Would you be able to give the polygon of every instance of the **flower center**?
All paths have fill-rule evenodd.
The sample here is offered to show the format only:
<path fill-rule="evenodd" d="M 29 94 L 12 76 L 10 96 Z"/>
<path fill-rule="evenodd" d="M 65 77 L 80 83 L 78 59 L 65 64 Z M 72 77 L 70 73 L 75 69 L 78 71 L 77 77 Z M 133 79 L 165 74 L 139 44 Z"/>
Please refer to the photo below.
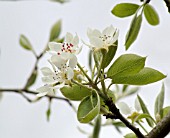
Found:
<path fill-rule="evenodd" d="M 73 49 L 74 45 L 70 43 L 63 43 L 62 46 L 61 51 L 56 54 L 61 55 L 62 52 L 70 53 L 74 53 L 76 51 Z"/>

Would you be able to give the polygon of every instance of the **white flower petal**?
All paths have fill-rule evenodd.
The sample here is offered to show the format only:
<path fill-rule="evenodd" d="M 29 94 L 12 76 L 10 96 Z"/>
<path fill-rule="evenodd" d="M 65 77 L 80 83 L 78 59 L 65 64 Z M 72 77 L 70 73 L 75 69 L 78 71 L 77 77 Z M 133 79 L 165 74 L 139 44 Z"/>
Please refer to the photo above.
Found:
<path fill-rule="evenodd" d="M 135 100 L 135 108 L 139 113 L 141 110 L 141 106 L 137 97 Z"/>
<path fill-rule="evenodd" d="M 38 92 L 47 92 L 49 90 L 49 86 L 48 85 L 46 86 L 42 86 L 35 90 Z"/>
<path fill-rule="evenodd" d="M 49 42 L 48 45 L 50 50 L 53 51 L 57 52 L 61 51 L 62 45 L 61 43 L 51 42 Z"/>
<path fill-rule="evenodd" d="M 78 47 L 75 53 L 75 55 L 78 55 L 82 50 L 82 46 L 81 46 L 79 47 Z"/>
<path fill-rule="evenodd" d="M 44 76 L 54 75 L 53 74 L 53 73 L 51 69 L 47 67 L 43 67 L 42 69 L 41 67 L 41 71 Z"/>
<path fill-rule="evenodd" d="M 73 40 L 73 35 L 71 33 L 67 32 L 65 39 L 66 42 L 69 43 Z"/>
<path fill-rule="evenodd" d="M 48 92 L 41 92 L 36 95 L 38 97 L 42 97 L 46 95 L 47 95 Z"/>
<path fill-rule="evenodd" d="M 64 59 L 63 58 L 60 54 L 60 56 L 55 55 L 51 57 L 51 61 L 56 67 L 61 68 L 62 68 L 62 66 L 66 64 L 66 60 Z"/>
<path fill-rule="evenodd" d="M 64 52 L 61 54 L 61 57 L 65 62 L 70 59 L 71 59 L 73 54 L 71 53 L 70 53 L 66 52 L 68 53 Z"/>
<path fill-rule="evenodd" d="M 66 74 L 67 72 L 67 76 L 68 80 L 70 80 L 74 77 L 74 73 L 73 69 L 69 67 L 69 69 L 68 67 Z"/>
<path fill-rule="evenodd" d="M 115 29 L 112 25 L 108 27 L 103 30 L 102 34 L 108 36 L 113 36 L 114 32 L 115 34 L 116 29 L 116 27 Z"/>
<path fill-rule="evenodd" d="M 48 85 L 44 86 L 43 86 L 37 89 L 36 88 L 37 92 L 40 92 L 35 96 L 40 97 L 47 95 L 47 94 L 52 92 L 53 91 L 53 87 L 52 87 Z"/>
<path fill-rule="evenodd" d="M 90 43 L 96 47 L 100 48 L 103 47 L 103 41 L 99 38 L 95 37 L 91 37 L 90 42 Z"/>
<path fill-rule="evenodd" d="M 74 54 L 71 59 L 69 61 L 69 68 L 70 66 L 73 70 L 76 66 L 77 64 L 77 58 Z"/>
<path fill-rule="evenodd" d="M 73 40 L 72 43 L 74 46 L 78 45 L 79 41 L 79 39 L 77 35 L 76 35 Z"/>
<path fill-rule="evenodd" d="M 124 102 L 120 102 L 116 104 L 121 113 L 125 114 L 126 115 L 131 114 L 131 110 L 129 106 L 125 103 Z"/>
<path fill-rule="evenodd" d="M 56 79 L 55 81 L 51 75 L 51 77 L 47 76 L 46 77 L 42 77 L 42 81 L 46 84 L 52 84 L 56 82 Z"/>
<path fill-rule="evenodd" d="M 96 37 L 100 37 L 102 35 L 100 31 L 96 29 L 94 29 L 92 33 L 92 35 Z"/>

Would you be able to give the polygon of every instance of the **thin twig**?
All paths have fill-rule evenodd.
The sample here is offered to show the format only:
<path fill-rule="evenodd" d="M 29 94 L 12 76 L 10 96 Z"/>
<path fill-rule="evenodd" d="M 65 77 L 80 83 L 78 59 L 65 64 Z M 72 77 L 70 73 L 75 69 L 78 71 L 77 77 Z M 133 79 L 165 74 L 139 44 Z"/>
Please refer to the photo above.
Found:
<path fill-rule="evenodd" d="M 18 94 L 21 94 L 22 96 L 28 100 L 28 98 L 27 96 L 27 99 L 25 95 L 23 95 L 23 92 L 26 93 L 35 95 L 39 93 L 38 92 L 24 89 L 0 89 L 0 92 L 14 92 Z M 68 99 L 61 97 L 49 95 L 46 95 L 43 97 L 54 99 L 61 100 L 67 102 L 72 108 L 73 106 L 72 104 Z M 32 100 L 29 99 L 31 102 Z"/>

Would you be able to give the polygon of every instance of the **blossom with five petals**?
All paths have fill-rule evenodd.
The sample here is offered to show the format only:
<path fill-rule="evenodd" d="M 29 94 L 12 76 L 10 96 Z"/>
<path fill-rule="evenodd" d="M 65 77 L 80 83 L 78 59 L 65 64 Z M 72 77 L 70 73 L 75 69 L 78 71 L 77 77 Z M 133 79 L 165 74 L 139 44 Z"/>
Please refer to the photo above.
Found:
<path fill-rule="evenodd" d="M 90 43 L 90 45 L 88 45 L 91 49 L 98 50 L 102 48 L 106 49 L 107 51 L 108 49 L 108 47 L 114 45 L 114 44 L 118 39 L 119 32 L 117 28 L 114 28 L 112 25 L 106 28 L 101 32 L 99 30 L 95 29 L 93 30 L 89 28 L 87 31 L 87 35 L 89 39 Z"/>

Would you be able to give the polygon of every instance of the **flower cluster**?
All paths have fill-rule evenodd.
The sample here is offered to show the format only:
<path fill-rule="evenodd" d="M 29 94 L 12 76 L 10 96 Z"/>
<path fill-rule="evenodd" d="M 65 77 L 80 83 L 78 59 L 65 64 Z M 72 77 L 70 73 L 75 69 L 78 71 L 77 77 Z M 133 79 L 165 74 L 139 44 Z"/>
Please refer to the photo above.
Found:
<path fill-rule="evenodd" d="M 66 35 L 65 41 L 62 43 L 50 42 L 48 45 L 50 50 L 49 51 L 50 55 L 51 53 L 51 58 L 48 60 L 51 65 L 52 69 L 45 67 L 42 68 L 41 71 L 43 75 L 42 80 L 45 84 L 45 85 L 37 89 L 37 91 L 40 93 L 36 96 L 40 97 L 46 95 L 47 93 L 51 93 L 52 94 L 55 90 L 56 89 L 62 88 L 65 84 L 69 84 L 71 79 L 74 77 L 74 68 L 76 67 L 77 63 L 77 59 L 76 55 L 81 51 L 81 47 L 78 46 L 79 42 L 79 39 L 77 35 L 74 38 L 72 34 L 68 33 Z"/>
<path fill-rule="evenodd" d="M 84 80 L 80 71 L 76 71 L 75 68 L 77 64 L 77 59 L 76 55 L 80 53 L 82 47 L 79 47 L 79 39 L 77 35 L 73 36 L 71 33 L 67 33 L 65 39 L 66 40 L 62 43 L 53 42 L 49 42 L 48 47 L 49 45 L 49 51 L 47 51 L 51 54 L 51 58 L 48 60 L 51 65 L 52 69 L 51 69 L 47 67 L 42 68 L 41 71 L 43 75 L 42 80 L 45 84 L 45 85 L 36 90 L 40 93 L 36 96 L 40 97 L 50 93 L 53 94 L 56 89 L 62 88 L 65 84 L 69 84 L 71 83 L 71 79 L 75 79 L 75 74 L 77 77 L 77 81 Z M 116 41 L 117 41 L 118 37 L 118 30 L 111 25 L 112 26 L 110 26 L 106 28 L 101 32 L 99 30 L 95 29 L 94 30 L 90 29 L 87 30 L 87 35 L 89 39 L 90 43 L 90 45 L 85 44 L 90 47 L 90 49 L 94 52 L 99 49 L 105 48 L 107 51 L 109 46 L 113 46 Z"/>

